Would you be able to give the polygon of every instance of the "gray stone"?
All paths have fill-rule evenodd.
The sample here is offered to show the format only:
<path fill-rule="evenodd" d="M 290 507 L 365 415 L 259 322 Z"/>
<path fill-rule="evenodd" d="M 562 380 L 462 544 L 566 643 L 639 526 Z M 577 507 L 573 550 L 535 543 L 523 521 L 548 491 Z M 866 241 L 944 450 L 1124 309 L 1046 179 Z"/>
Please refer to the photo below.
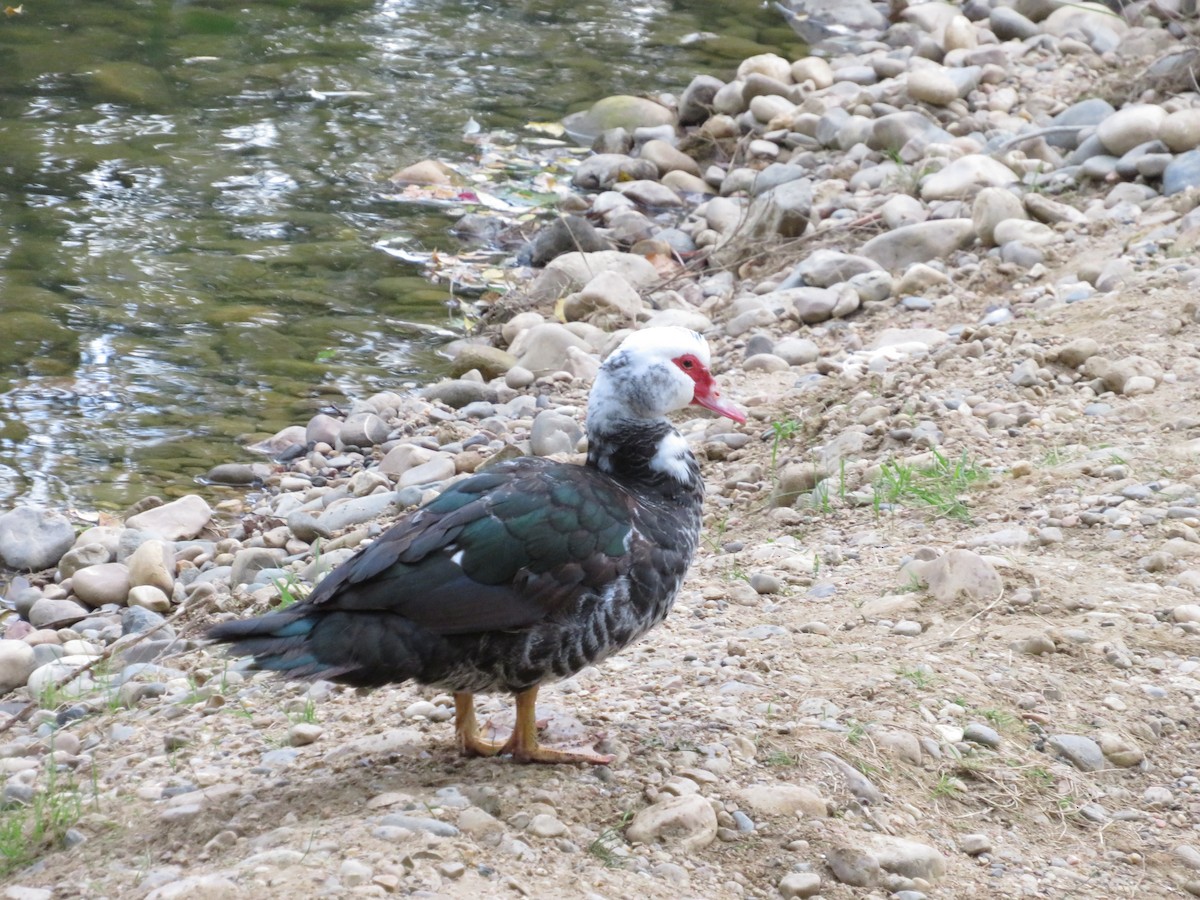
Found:
<path fill-rule="evenodd" d="M 54 627 L 67 627 L 86 618 L 89 614 L 88 609 L 81 604 L 70 600 L 41 597 L 31 606 L 28 616 L 30 622 L 35 628 Z"/>
<path fill-rule="evenodd" d="M 305 444 L 325 443 L 332 447 L 335 443 L 342 426 L 341 420 L 322 413 L 314 416 L 310 419 L 305 429 Z"/>
<path fill-rule="evenodd" d="M 380 825 L 404 828 L 414 832 L 430 834 L 442 837 L 453 837 L 460 834 L 459 829 L 452 824 L 435 819 L 426 817 L 411 816 L 403 814 L 392 814 L 381 817 Z"/>
<path fill-rule="evenodd" d="M 748 372 L 786 372 L 788 367 L 786 360 L 772 353 L 757 353 L 751 356 L 747 356 L 742 365 L 743 371 Z"/>
<path fill-rule="evenodd" d="M 1044 246 L 1053 242 L 1058 238 L 1057 234 L 1048 226 L 1039 222 L 1029 221 L 1022 216 L 1018 218 L 1006 219 L 996 224 L 994 229 L 993 238 L 996 244 L 1001 245 L 1016 242 L 1035 247 Z"/>
<path fill-rule="evenodd" d="M 109 548 L 100 543 L 89 543 L 81 546 L 77 545 L 70 550 L 59 560 L 58 567 L 59 575 L 64 579 L 69 578 L 77 571 L 85 567 L 113 561 L 113 555 Z"/>
<path fill-rule="evenodd" d="M 518 365 L 538 375 L 544 375 L 564 369 L 568 363 L 569 356 L 568 349 L 573 348 L 591 352 L 587 342 L 562 325 L 554 323 L 545 323 L 531 328 L 521 333 L 512 346 L 512 351 L 518 356 Z"/>
<path fill-rule="evenodd" d="M 714 259 L 720 265 L 738 258 L 744 251 L 745 243 L 799 237 L 807 229 L 812 211 L 812 185 L 810 180 L 804 179 L 784 183 L 755 197 L 746 211 L 744 222 L 724 239 L 714 252 Z"/>
<path fill-rule="evenodd" d="M 821 878 L 818 874 L 809 872 L 791 872 L 784 876 L 780 881 L 777 888 L 781 896 L 787 900 L 794 898 L 809 898 L 821 892 Z"/>
<path fill-rule="evenodd" d="M 309 512 L 302 510 L 294 510 L 287 515 L 286 523 L 289 529 L 297 539 L 310 543 L 321 538 L 328 538 L 332 536 L 332 531 L 326 527 Z"/>
<path fill-rule="evenodd" d="M 906 567 L 910 569 L 928 585 L 931 594 L 941 602 L 951 602 L 962 599 L 978 602 L 990 602 L 999 595 L 1003 587 L 1002 579 L 989 561 L 971 550 L 954 549 L 931 561 L 915 560 Z"/>
<path fill-rule="evenodd" d="M 952 162 L 939 171 L 928 176 L 922 180 L 920 188 L 921 198 L 927 202 L 935 201 L 972 198 L 985 187 L 1000 187 L 1017 183 L 1020 177 L 1003 163 L 983 154 L 968 154 Z"/>
<path fill-rule="evenodd" d="M 84 603 L 94 608 L 110 603 L 125 606 L 131 585 L 128 568 L 123 564 L 114 562 L 87 567 L 76 572 L 71 581 L 72 589 L 75 596 Z"/>
<path fill-rule="evenodd" d="M 912 879 L 920 878 L 928 882 L 935 882 L 946 874 L 947 867 L 945 858 L 936 848 L 920 842 L 882 834 L 864 835 L 867 840 L 871 851 L 879 866 L 884 871 Z"/>
<path fill-rule="evenodd" d="M 805 338 L 786 338 L 776 343 L 773 348 L 774 353 L 788 362 L 790 366 L 805 365 L 814 362 L 819 358 L 820 352 L 818 346 L 812 341 Z"/>
<path fill-rule="evenodd" d="M 964 728 L 963 737 L 966 741 L 991 748 L 998 748 L 1001 743 L 1001 737 L 995 730 L 988 726 L 980 723 L 970 723 Z"/>
<path fill-rule="evenodd" d="M 146 532 L 155 537 L 170 541 L 188 540 L 197 537 L 208 525 L 213 514 L 208 504 L 203 498 L 196 495 L 188 495 L 176 500 L 148 510 L 131 517 L 125 523 L 127 528 Z"/>
<path fill-rule="evenodd" d="M 1050 125 L 1057 128 L 1072 126 L 1078 127 L 1078 131 L 1052 134 L 1046 136 L 1046 142 L 1052 146 L 1067 149 L 1077 148 L 1081 143 L 1080 136 L 1096 126 L 1115 113 L 1115 108 L 1105 100 L 1098 98 L 1091 98 L 1075 103 L 1052 119 Z"/>
<path fill-rule="evenodd" d="M 1051 735 L 1046 742 L 1049 749 L 1066 760 L 1078 770 L 1088 772 L 1102 771 L 1106 766 L 1104 755 L 1097 742 L 1085 736 L 1069 734 Z"/>
<path fill-rule="evenodd" d="M 816 756 L 835 770 L 845 782 L 847 789 L 861 802 L 871 804 L 877 804 L 883 801 L 884 797 L 882 793 L 874 783 L 856 768 L 835 754 L 828 752 L 820 752 Z"/>
<path fill-rule="evenodd" d="M 602 272 L 592 279 L 579 291 L 568 296 L 563 303 L 563 316 L 568 321 L 585 321 L 607 330 L 634 326 L 643 307 L 641 295 L 617 272 Z"/>
<path fill-rule="evenodd" d="M 1097 135 L 1107 151 L 1114 155 L 1120 156 L 1140 145 L 1157 139 L 1159 130 L 1168 116 L 1162 107 L 1155 104 L 1140 103 L 1128 105 L 1103 119 L 1097 127 Z"/>
<path fill-rule="evenodd" d="M 657 174 L 652 178 L 620 181 L 613 185 L 612 189 L 631 199 L 640 206 L 653 210 L 677 208 L 683 206 L 683 200 L 678 193 L 668 186 L 656 180 Z"/>
<path fill-rule="evenodd" d="M 157 612 L 169 612 L 171 605 L 170 597 L 159 588 L 151 585 L 137 585 L 130 588 L 127 598 L 127 606 L 144 608 Z"/>
<path fill-rule="evenodd" d="M 694 852 L 708 846 L 715 839 L 717 830 L 717 818 L 712 806 L 707 799 L 696 794 L 688 794 L 659 800 L 636 814 L 626 830 L 626 836 L 628 840 L 645 844 L 661 843 L 678 846 L 686 852 Z"/>
<path fill-rule="evenodd" d="M 803 786 L 781 783 L 751 785 L 734 793 L 740 804 L 761 815 L 793 817 L 800 813 L 807 817 L 822 818 L 828 815 L 827 803 L 818 793 L 811 789 Z"/>
<path fill-rule="evenodd" d="M 718 79 L 708 75 L 699 75 L 693 79 L 680 97 L 678 113 L 680 125 L 699 125 L 712 115 L 715 95 L 725 84 Z"/>
<path fill-rule="evenodd" d="M 874 271 L 881 271 L 881 267 L 868 257 L 822 248 L 814 251 L 795 267 L 785 280 L 779 284 L 780 289 L 801 286 L 828 287 L 848 280 L 855 276 Z"/>
<path fill-rule="evenodd" d="M 262 571 L 277 568 L 283 558 L 283 551 L 257 547 L 240 549 L 234 556 L 230 584 L 235 587 L 259 582 L 259 575 Z"/>
<path fill-rule="evenodd" d="M 650 160 L 656 167 L 660 176 L 672 171 L 682 171 L 698 177 L 700 173 L 699 167 L 695 160 L 666 141 L 662 140 L 651 140 L 643 144 L 639 152 L 640 158 Z"/>
<path fill-rule="evenodd" d="M 1139 766 L 1145 759 L 1145 753 L 1132 739 L 1112 731 L 1104 731 L 1097 735 L 1098 746 L 1106 759 L 1114 765 L 1123 768 L 1131 768 Z"/>
<path fill-rule="evenodd" d="M 978 856 L 985 853 L 990 853 L 993 848 L 993 842 L 987 835 L 981 834 L 966 834 L 961 837 L 958 842 L 959 850 L 963 853 L 970 856 Z"/>
<path fill-rule="evenodd" d="M 68 519 L 57 512 L 22 505 L 0 516 L 0 559 L 9 568 L 30 571 L 37 571 L 54 567 L 72 547 L 75 541 L 75 532 Z"/>
<path fill-rule="evenodd" d="M 823 322 L 832 317 L 840 295 L 839 291 L 831 288 L 801 287 L 774 292 L 766 297 L 771 297 L 774 301 L 785 299 L 794 307 L 796 317 L 802 322 L 809 324 Z"/>
<path fill-rule="evenodd" d="M 904 269 L 911 265 L 943 257 L 949 252 L 969 246 L 975 239 L 974 225 L 970 219 L 943 219 L 916 223 L 878 235 L 866 242 L 861 249 L 862 255 L 872 259 L 890 272 Z"/>
<path fill-rule="evenodd" d="M 1026 215 L 1021 199 L 1010 190 L 999 187 L 985 187 L 976 194 L 972 207 L 972 220 L 975 231 L 981 243 L 988 247 L 1000 242 L 994 239 L 995 229 L 1000 222 L 1010 219 L 1025 219 Z"/>
<path fill-rule="evenodd" d="M 1177 194 L 1193 187 L 1200 186 L 1200 150 L 1190 150 L 1177 156 L 1164 170 L 1162 178 L 1162 193 L 1167 196 Z"/>
<path fill-rule="evenodd" d="M 212 467 L 203 478 L 204 483 L 221 485 L 242 486 L 260 485 L 264 477 L 270 474 L 270 467 L 264 464 L 230 463 L 225 463 Z"/>
<path fill-rule="evenodd" d="M 450 478 L 455 474 L 456 468 L 453 457 L 446 453 L 437 453 L 427 461 L 409 468 L 401 474 L 397 482 L 397 487 L 401 490 L 414 487 L 435 484 Z"/>
<path fill-rule="evenodd" d="M 834 846 L 825 851 L 826 862 L 836 879 L 841 883 L 864 888 L 871 887 L 879 881 L 882 875 L 878 860 L 870 853 L 858 847 L 844 846 Z"/>
<path fill-rule="evenodd" d="M 572 185 L 587 190 L 610 190 L 621 180 L 638 180 L 657 177 L 657 170 L 652 162 L 617 153 L 596 153 L 584 159 L 576 169 L 572 178 Z"/>
<path fill-rule="evenodd" d="M 244 895 L 241 887 L 234 881 L 224 875 L 210 874 L 189 876 L 171 881 L 156 888 L 147 895 L 145 900 L 230 900 Z"/>
<path fill-rule="evenodd" d="M 799 180 L 808 177 L 809 173 L 804 167 L 795 165 L 780 163 L 772 163 L 764 169 L 758 172 L 754 178 L 750 191 L 750 196 L 757 196 L 788 182 Z"/>
<path fill-rule="evenodd" d="M 898 152 L 912 139 L 919 138 L 931 143 L 950 143 L 955 139 L 927 116 L 917 112 L 909 111 L 883 115 L 875 119 L 868 145 L 873 150 Z"/>
<path fill-rule="evenodd" d="M 332 532 L 336 532 L 348 527 L 386 516 L 391 517 L 399 513 L 409 505 L 409 497 L 400 492 L 372 494 L 365 497 L 349 499 L 332 505 L 321 514 L 318 520 L 322 526 Z"/>
<path fill-rule="evenodd" d="M 581 251 L 589 252 L 613 249 L 611 243 L 587 219 L 572 215 L 561 215 L 540 229 L 519 255 L 519 262 L 540 268 L 566 253 Z M 504 351 L 476 344 L 468 344 L 462 348 L 451 365 L 451 374 L 460 375 L 473 368 L 479 368 L 488 379 L 500 374 L 512 365 L 511 356 Z"/>
<path fill-rule="evenodd" d="M 334 445 L 336 449 L 351 447 L 369 448 L 387 440 L 390 430 L 385 422 L 373 412 L 360 412 L 349 416 L 342 425 Z"/>
<path fill-rule="evenodd" d="M 25 685 L 36 666 L 35 656 L 33 647 L 21 640 L 10 640 L 0 640 L 0 695 Z"/>
<path fill-rule="evenodd" d="M 931 66 L 915 69 L 909 73 L 907 80 L 907 92 L 913 100 L 937 106 L 946 106 L 960 96 L 958 87 L 948 71 L 943 66 Z"/>
<path fill-rule="evenodd" d="M 576 446 L 583 435 L 583 430 L 577 421 L 571 417 L 552 410 L 544 410 L 537 415 L 533 422 L 530 435 L 530 451 L 537 456 L 546 456 L 557 453 L 574 453 Z"/>
<path fill-rule="evenodd" d="M 600 133 L 608 129 L 620 127 L 632 132 L 641 127 L 675 123 L 675 115 L 670 109 L 649 99 L 627 95 L 614 95 L 598 100 L 587 110 L 569 115 L 562 121 L 568 132 L 577 140 L 585 144 Z"/>
<path fill-rule="evenodd" d="M 126 559 L 131 586 L 151 585 L 169 596 L 173 590 L 175 582 L 175 556 L 173 543 L 156 539 L 149 539 L 138 546 Z"/>
<path fill-rule="evenodd" d="M 145 607 L 137 607 L 131 606 L 121 611 L 121 626 L 123 635 L 140 634 L 162 625 L 166 619 L 158 612 Z M 158 633 L 168 636 L 172 634 L 171 629 L 164 629 Z"/>
<path fill-rule="evenodd" d="M 1041 30 L 1037 23 L 1032 21 L 1013 8 L 1002 6 L 996 6 L 989 11 L 988 18 L 989 26 L 994 34 L 1002 41 L 1017 40 L 1024 40 L 1040 34 Z"/>
<path fill-rule="evenodd" d="M 1158 137 L 1169 149 L 1172 153 L 1181 153 L 1200 147 L 1200 108 L 1187 108 L 1170 113 L 1160 127 Z"/>
<path fill-rule="evenodd" d="M 471 403 L 487 400 L 495 396 L 494 391 L 485 384 L 475 381 L 457 379 L 453 380 L 444 380 L 432 385 L 428 385 L 420 390 L 420 395 L 429 400 L 439 401 L 454 409 L 459 409 Z"/>

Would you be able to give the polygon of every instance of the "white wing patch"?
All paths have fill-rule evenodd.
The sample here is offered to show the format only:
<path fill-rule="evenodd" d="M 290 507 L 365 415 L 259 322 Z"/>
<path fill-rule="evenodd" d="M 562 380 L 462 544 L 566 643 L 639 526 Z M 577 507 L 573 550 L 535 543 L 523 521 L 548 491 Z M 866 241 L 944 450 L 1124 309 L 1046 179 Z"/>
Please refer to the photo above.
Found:
<path fill-rule="evenodd" d="M 453 563 L 461 568 L 464 554 L 464 551 L 460 549 L 454 554 L 450 558 Z"/>
<path fill-rule="evenodd" d="M 677 480 L 685 483 L 690 481 L 690 473 L 687 458 L 690 452 L 686 439 L 677 432 L 671 432 L 662 438 L 656 451 L 649 463 L 651 469 L 672 476 Z"/>

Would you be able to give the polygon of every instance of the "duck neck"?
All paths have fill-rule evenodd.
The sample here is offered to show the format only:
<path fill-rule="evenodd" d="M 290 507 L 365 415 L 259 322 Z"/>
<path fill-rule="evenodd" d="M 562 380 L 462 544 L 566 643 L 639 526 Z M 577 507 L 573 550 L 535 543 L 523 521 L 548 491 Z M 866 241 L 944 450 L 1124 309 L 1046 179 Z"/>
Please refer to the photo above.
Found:
<path fill-rule="evenodd" d="M 698 464 L 684 437 L 666 419 L 648 420 L 616 419 L 599 424 L 591 423 L 587 464 L 644 493 L 654 493 L 672 499 L 690 496 L 703 497 L 703 485 Z"/>

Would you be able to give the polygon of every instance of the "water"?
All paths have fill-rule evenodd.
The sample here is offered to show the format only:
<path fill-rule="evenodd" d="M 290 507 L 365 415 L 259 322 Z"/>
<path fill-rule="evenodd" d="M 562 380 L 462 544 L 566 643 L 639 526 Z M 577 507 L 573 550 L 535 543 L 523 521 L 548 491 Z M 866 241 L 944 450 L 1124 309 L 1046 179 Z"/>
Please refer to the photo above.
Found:
<path fill-rule="evenodd" d="M 119 509 L 152 492 L 171 497 L 197 489 L 193 479 L 218 462 L 249 458 L 242 445 L 346 399 L 425 380 L 440 367 L 436 348 L 455 333 L 447 292 L 371 245 L 402 234 L 418 247 L 455 251 L 448 213 L 389 201 L 386 176 L 419 158 L 470 159 L 462 130 L 472 119 L 485 129 L 517 129 L 528 121 L 553 120 L 608 94 L 682 89 L 697 72 L 728 77 L 737 59 L 762 49 L 799 52 L 790 33 L 771 9 L 749 2 L 449 2 L 334 0 L 257 2 L 137 0 L 35 0 L 0 24 L 0 510 L 19 502 Z M 708 31 L 721 39 L 684 39 Z"/>

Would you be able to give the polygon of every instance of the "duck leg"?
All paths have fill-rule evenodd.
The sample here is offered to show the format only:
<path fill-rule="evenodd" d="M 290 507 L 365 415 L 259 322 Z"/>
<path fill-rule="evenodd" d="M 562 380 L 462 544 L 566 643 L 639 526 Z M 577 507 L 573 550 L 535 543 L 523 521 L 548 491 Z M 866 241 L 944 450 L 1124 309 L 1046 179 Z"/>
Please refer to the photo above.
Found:
<path fill-rule="evenodd" d="M 538 741 L 535 711 L 538 686 L 516 694 L 516 723 L 512 734 L 499 750 L 499 754 L 510 754 L 515 762 L 564 763 L 585 763 L 595 765 L 605 765 L 613 761 L 614 756 L 579 750 L 562 750 L 541 746 Z"/>
<path fill-rule="evenodd" d="M 474 708 L 473 693 L 455 693 L 455 726 L 457 743 L 462 755 L 489 757 L 497 755 L 501 751 L 502 743 L 481 737 Z"/>

